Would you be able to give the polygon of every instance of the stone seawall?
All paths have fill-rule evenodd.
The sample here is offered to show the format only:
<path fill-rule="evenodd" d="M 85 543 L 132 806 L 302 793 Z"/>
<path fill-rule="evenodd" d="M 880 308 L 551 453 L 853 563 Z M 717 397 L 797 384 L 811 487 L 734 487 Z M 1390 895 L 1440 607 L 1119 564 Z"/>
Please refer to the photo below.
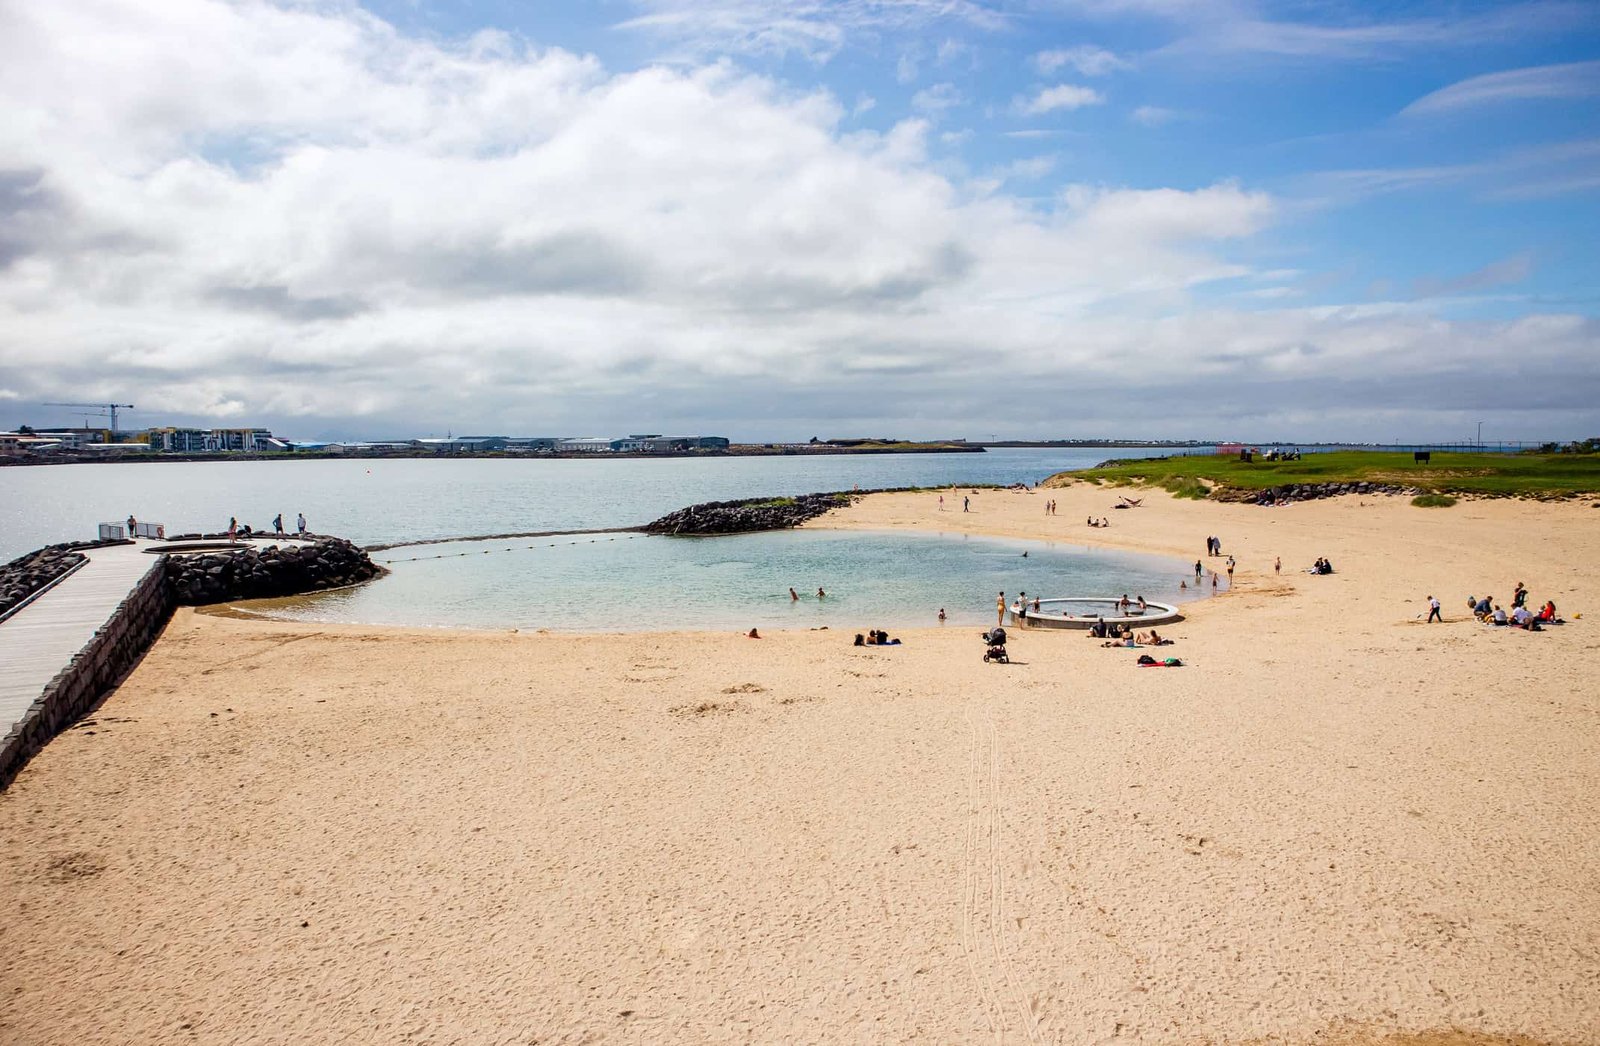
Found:
<path fill-rule="evenodd" d="M 0 743 L 0 788 L 7 787 L 26 761 L 55 736 L 87 712 L 139 661 L 170 618 L 175 601 L 160 560 L 154 560 L 145 575 L 93 637 L 51 681 Z"/>
<path fill-rule="evenodd" d="M 1217 487 L 1210 496 L 1212 500 L 1269 506 L 1353 494 L 1379 496 L 1414 496 L 1422 492 L 1417 487 L 1371 482 L 1326 482 L 1311 484 L 1291 484 L 1262 489 L 1250 489 Z"/>
<path fill-rule="evenodd" d="M 323 538 L 310 545 L 286 545 L 202 554 L 166 556 L 165 570 L 177 602 L 186 605 L 201 605 L 245 599 L 281 597 L 357 584 L 381 575 L 382 569 L 372 562 L 364 550 L 343 538 Z"/>
<path fill-rule="evenodd" d="M 284 596 L 341 587 L 365 581 L 384 573 L 358 546 L 339 538 L 323 538 L 309 545 L 250 548 L 200 554 L 152 556 L 149 569 L 91 639 L 49 683 L 0 743 L 0 790 L 7 786 L 30 757 L 89 710 L 137 663 L 162 630 L 176 605 L 199 605 L 240 599 Z"/>

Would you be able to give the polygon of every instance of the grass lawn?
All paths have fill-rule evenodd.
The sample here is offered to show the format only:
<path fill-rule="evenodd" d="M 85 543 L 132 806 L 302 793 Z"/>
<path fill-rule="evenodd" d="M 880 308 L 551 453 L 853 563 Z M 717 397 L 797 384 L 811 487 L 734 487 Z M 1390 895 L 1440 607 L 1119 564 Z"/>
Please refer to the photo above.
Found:
<path fill-rule="evenodd" d="M 1148 483 L 1194 497 L 1200 483 L 1244 489 L 1259 489 L 1283 485 L 1358 481 L 1415 486 L 1425 491 L 1493 495 L 1560 495 L 1600 491 L 1600 455 L 1512 455 L 1433 452 L 1430 464 L 1415 464 L 1410 453 L 1367 451 L 1341 451 L 1307 454 L 1297 461 L 1240 461 L 1237 456 L 1203 455 L 1121 460 L 1084 472 L 1062 473 L 1062 477 L 1115 484 Z"/>

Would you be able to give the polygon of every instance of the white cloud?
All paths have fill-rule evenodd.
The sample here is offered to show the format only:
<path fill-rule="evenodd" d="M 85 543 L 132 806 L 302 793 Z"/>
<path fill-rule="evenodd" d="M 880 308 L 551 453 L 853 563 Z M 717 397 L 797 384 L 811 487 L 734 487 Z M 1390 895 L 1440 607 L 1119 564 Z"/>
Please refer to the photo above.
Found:
<path fill-rule="evenodd" d="M 1077 47 L 1044 51 L 1034 55 L 1034 63 L 1041 73 L 1049 75 L 1067 66 L 1084 76 L 1102 76 L 1132 67 L 1130 63 L 1112 52 L 1095 46 L 1084 45 Z"/>
<path fill-rule="evenodd" d="M 1017 100 L 1016 107 L 1020 112 L 1030 115 L 1038 115 L 1059 110 L 1075 110 L 1086 106 L 1102 104 L 1105 99 L 1098 91 L 1078 85 L 1062 84 L 1042 89 L 1031 98 Z"/>
<path fill-rule="evenodd" d="M 1130 114 L 1130 119 L 1135 122 L 1147 127 L 1155 127 L 1164 125 L 1176 119 L 1181 115 L 1177 110 L 1149 105 L 1143 105 L 1134 109 Z"/>
<path fill-rule="evenodd" d="M 941 83 L 914 93 L 911 102 L 912 108 L 924 113 L 935 114 L 962 104 L 963 99 L 960 91 L 952 83 Z"/>
<path fill-rule="evenodd" d="M 716 0 L 632 0 L 632 5 L 643 13 L 619 23 L 618 28 L 650 34 L 681 50 L 684 59 L 726 54 L 782 56 L 794 54 L 819 63 L 831 60 L 853 38 L 873 39 L 887 33 L 918 37 L 946 24 L 991 31 L 1007 26 L 1007 18 L 997 5 L 971 0 Z"/>
<path fill-rule="evenodd" d="M 1458 82 L 1419 98 L 1401 110 L 1401 115 L 1410 116 L 1436 115 L 1512 101 L 1585 98 L 1600 94 L 1600 61 L 1583 62 L 1533 67 L 1482 75 Z"/>
<path fill-rule="evenodd" d="M 1374 408 L 1440 402 L 1459 368 L 1461 389 L 1492 389 L 1510 411 L 1543 394 L 1555 413 L 1600 400 L 1579 361 L 1593 356 L 1594 321 L 1556 316 L 1500 325 L 1450 323 L 1424 311 L 1235 311 L 1203 307 L 1213 282 L 1254 274 L 1250 239 L 1270 226 L 1279 207 L 1270 196 L 1230 182 L 1196 188 L 1075 187 L 1043 201 L 953 182 L 929 156 L 929 121 L 905 120 L 883 133 L 841 128 L 846 107 L 828 93 L 797 93 L 723 63 L 614 73 L 594 60 L 490 34 L 455 43 L 412 37 L 351 8 L 198 0 L 68 2 L 0 7 L 0 329 L 7 331 L 0 383 L 18 402 L 113 397 L 166 417 L 226 415 L 316 434 L 396 434 L 462 424 L 493 431 L 627 431 L 645 415 L 745 436 L 773 435 L 774 418 L 875 419 L 885 432 L 937 405 L 954 431 L 987 416 L 1058 418 L 1064 395 L 1086 395 L 1111 421 L 1193 389 L 1195 414 L 1148 412 L 1175 426 L 1285 398 L 1252 385 L 1263 372 L 1301 383 L 1288 391 L 1331 412 Z M 1338 390 L 1349 373 L 1382 380 L 1382 401 Z M 1041 157 L 1009 174 L 1047 174 Z"/>

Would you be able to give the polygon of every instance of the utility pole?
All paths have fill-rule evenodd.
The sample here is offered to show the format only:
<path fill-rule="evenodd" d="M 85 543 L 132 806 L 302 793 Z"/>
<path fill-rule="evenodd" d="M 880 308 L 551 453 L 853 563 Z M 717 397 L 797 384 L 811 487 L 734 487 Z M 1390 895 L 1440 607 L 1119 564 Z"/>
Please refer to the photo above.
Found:
<path fill-rule="evenodd" d="M 1483 444 L 1482 441 L 1482 429 L 1483 421 L 1479 420 L 1477 423 L 1477 445 L 1481 453 Z"/>

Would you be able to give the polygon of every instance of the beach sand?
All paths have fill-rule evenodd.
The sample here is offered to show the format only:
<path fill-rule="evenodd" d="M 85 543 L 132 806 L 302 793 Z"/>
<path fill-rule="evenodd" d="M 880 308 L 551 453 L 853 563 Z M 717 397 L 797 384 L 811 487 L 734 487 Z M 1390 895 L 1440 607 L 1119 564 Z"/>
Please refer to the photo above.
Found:
<path fill-rule="evenodd" d="M 933 494 L 878 495 L 817 525 L 940 529 L 1101 544 L 1196 559 L 1210 533 L 1239 561 L 1235 590 L 1193 606 L 1169 632 L 1186 667 L 1151 670 L 1078 634 L 1013 629 L 1012 665 L 987 665 L 972 626 L 908 630 L 900 648 L 851 648 L 849 630 L 725 634 L 575 635 L 446 632 L 287 624 L 180 611 L 152 652 L 94 716 L 50 744 L 0 797 L 0 1043 L 1096 1042 L 1600 1043 L 1600 605 L 1600 511 L 1584 503 L 1481 501 L 1422 511 L 1397 498 L 1347 498 L 1269 509 L 1147 497 L 1141 509 L 1112 511 L 1117 492 L 1079 483 L 1059 490 L 972 494 L 973 513 Z M 1516 580 L 1581 620 L 1535 635 L 1468 621 L 1463 600 L 1489 590 L 1507 605 Z M 1423 624 L 1428 593 L 1444 600 L 1446 624 Z M 1319 555 L 1334 561 L 1331 578 L 1299 572 Z"/>

